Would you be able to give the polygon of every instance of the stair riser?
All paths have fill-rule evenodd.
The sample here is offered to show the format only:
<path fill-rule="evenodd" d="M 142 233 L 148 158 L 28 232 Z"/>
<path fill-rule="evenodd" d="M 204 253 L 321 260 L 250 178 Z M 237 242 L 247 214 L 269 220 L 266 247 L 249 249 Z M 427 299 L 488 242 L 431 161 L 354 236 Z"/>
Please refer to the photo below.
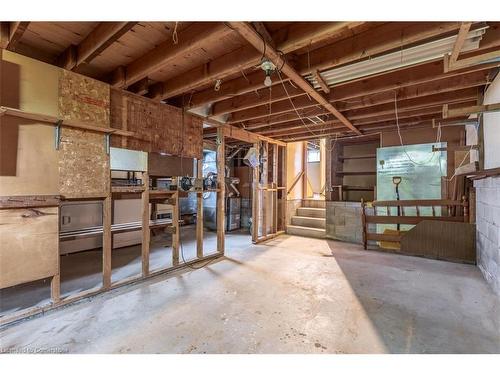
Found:
<path fill-rule="evenodd" d="M 308 228 L 300 228 L 292 227 L 288 226 L 286 231 L 288 234 L 300 236 L 304 237 L 321 238 L 325 238 L 325 231 L 322 231 L 312 230 Z"/>
<path fill-rule="evenodd" d="M 292 217 L 291 221 L 292 225 L 294 225 L 306 227 L 318 228 L 325 229 L 326 227 L 326 219 L 321 218 L 303 217 Z"/>
<path fill-rule="evenodd" d="M 312 217 L 321 218 L 325 218 L 326 216 L 326 210 L 312 209 L 304 207 L 300 207 L 298 208 L 297 209 L 297 215 L 299 216 Z"/>

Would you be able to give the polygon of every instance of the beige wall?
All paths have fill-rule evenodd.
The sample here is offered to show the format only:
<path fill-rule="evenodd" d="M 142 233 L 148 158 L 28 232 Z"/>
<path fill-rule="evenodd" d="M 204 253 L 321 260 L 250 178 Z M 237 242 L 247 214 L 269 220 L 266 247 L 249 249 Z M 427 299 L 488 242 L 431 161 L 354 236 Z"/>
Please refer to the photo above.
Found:
<path fill-rule="evenodd" d="M 54 127 L 46 124 L 37 124 L 32 121 L 3 115 L 0 119 L 0 156 L 1 160 L 0 177 L 0 195 L 20 195 L 59 194 L 59 189 L 58 155 L 54 145 Z M 32 112 L 56 116 L 58 115 L 58 90 L 59 74 L 61 69 L 8 51 L 1 50 L 0 81 L 0 101 L 1 105 Z"/>
<path fill-rule="evenodd" d="M 287 144 L 287 189 L 291 186 L 295 178 L 303 169 L 303 142 L 295 142 Z M 295 186 L 286 199 L 301 199 L 303 196 L 303 185 L 301 180 Z"/>

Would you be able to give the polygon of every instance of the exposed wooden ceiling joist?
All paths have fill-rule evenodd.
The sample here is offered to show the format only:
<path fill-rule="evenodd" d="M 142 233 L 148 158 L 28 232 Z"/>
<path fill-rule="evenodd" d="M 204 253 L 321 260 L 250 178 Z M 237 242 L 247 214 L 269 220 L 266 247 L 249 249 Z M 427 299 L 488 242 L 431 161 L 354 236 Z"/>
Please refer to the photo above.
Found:
<path fill-rule="evenodd" d="M 98 26 L 89 33 L 86 38 L 81 41 L 81 43 L 76 46 L 71 46 L 57 59 L 59 66 L 69 70 L 74 70 L 82 64 L 90 62 L 107 48 L 135 26 L 139 22 L 101 22 Z"/>
<path fill-rule="evenodd" d="M 354 127 L 348 119 L 344 116 L 334 107 L 319 93 L 288 63 L 281 56 L 279 52 L 263 41 L 259 35 L 249 24 L 242 22 L 232 22 L 231 25 L 251 44 L 268 58 L 292 81 L 342 122 L 347 127 L 356 133 L 361 134 L 359 130 Z"/>
<path fill-rule="evenodd" d="M 155 48 L 131 63 L 125 67 L 125 75 L 121 81 L 119 78 L 112 78 L 110 82 L 113 86 L 121 88 L 129 86 L 155 72 L 167 66 L 176 59 L 215 42 L 232 32 L 233 31 L 222 23 L 203 23 L 195 23 L 179 33 L 177 45 L 172 39 L 166 40 Z"/>
<path fill-rule="evenodd" d="M 373 29 L 315 50 L 299 56 L 297 61 L 299 73 L 303 75 L 311 73 L 317 69 L 321 70 L 349 63 L 391 51 L 446 35 L 450 35 L 461 27 L 459 22 L 438 23 L 434 22 L 396 22 L 381 25 Z M 193 93 L 191 97 L 190 108 L 227 99 L 239 94 L 263 88 L 263 83 L 253 85 L 251 90 L 244 91 L 244 86 L 248 84 L 244 79 L 238 79 L 238 81 L 231 80 L 223 83 L 220 92 L 209 89 Z M 231 87 L 231 90 L 223 90 L 226 85 Z"/>
<path fill-rule="evenodd" d="M 14 22 L 1 22 L 0 29 L 0 47 L 8 50 L 15 51 L 17 43 L 18 43 L 29 26 L 30 22 L 22 21 L 16 21 Z"/>
<path fill-rule="evenodd" d="M 338 110 L 353 109 L 357 104 L 346 105 L 346 103 L 359 103 L 357 106 L 364 106 L 369 99 L 369 95 L 377 95 L 376 99 L 391 101 L 392 91 L 396 90 L 407 97 L 423 95 L 427 92 L 433 93 L 448 91 L 449 86 L 460 88 L 476 86 L 487 79 L 488 73 L 492 68 L 500 67 L 500 63 L 482 64 L 464 70 L 451 72 L 444 74 L 442 60 L 420 65 L 368 78 L 354 82 L 337 86 L 333 92 L 326 97 Z M 264 120 L 269 116 L 269 105 L 262 99 L 265 105 L 242 111 L 234 112 L 230 118 L 231 123 L 242 122 L 260 118 Z M 271 108 L 273 114 L 291 112 L 295 111 L 288 101 L 282 100 L 272 104 Z M 314 106 L 306 97 L 293 99 L 297 110 Z M 239 103 L 245 103 L 258 103 L 254 96 L 248 95 L 237 98 Z M 410 86 L 418 86 L 416 90 L 410 90 Z M 429 84 L 419 87 L 425 83 Z M 215 109 L 220 108 L 215 105 Z"/>
<path fill-rule="evenodd" d="M 478 95 L 478 90 L 473 87 L 460 90 L 450 90 L 446 92 L 425 96 L 418 97 L 411 99 L 401 98 L 398 94 L 399 111 L 403 112 L 408 110 L 423 109 L 431 106 L 435 107 L 445 103 L 461 102 L 475 99 Z M 374 117 L 394 113 L 394 93 L 390 102 L 385 102 L 378 105 L 369 106 L 346 112 L 352 120 L 370 117 Z M 292 123 L 286 123 L 279 126 L 262 128 L 258 132 L 262 134 L 273 134 L 279 132 L 288 131 L 303 128 L 302 122 L 294 122 Z M 330 123 L 339 123 L 337 120 Z"/>
<path fill-rule="evenodd" d="M 167 99 L 213 83 L 218 79 L 222 79 L 245 70 L 259 63 L 262 53 L 259 54 L 255 49 L 249 46 L 245 46 L 237 50 L 213 60 L 204 66 L 193 69 L 180 77 L 176 77 L 163 83 L 156 85 L 154 89 L 156 99 Z M 330 38 L 341 30 L 349 26 L 349 22 L 330 22 L 328 23 L 314 24 L 306 27 L 302 24 L 295 24 L 291 26 L 294 30 L 290 30 L 290 37 L 282 43 L 277 45 L 277 49 L 286 54 L 291 52 L 314 41 Z M 197 99 L 191 98 L 191 103 L 198 106 Z M 211 87 L 208 89 L 218 95 L 222 95 L 222 93 L 215 91 Z M 241 85 L 248 85 L 248 81 L 242 80 Z M 222 84 L 224 87 L 229 81 Z M 264 73 L 259 73 L 262 78 Z M 258 38 L 262 41 L 261 37 Z"/>

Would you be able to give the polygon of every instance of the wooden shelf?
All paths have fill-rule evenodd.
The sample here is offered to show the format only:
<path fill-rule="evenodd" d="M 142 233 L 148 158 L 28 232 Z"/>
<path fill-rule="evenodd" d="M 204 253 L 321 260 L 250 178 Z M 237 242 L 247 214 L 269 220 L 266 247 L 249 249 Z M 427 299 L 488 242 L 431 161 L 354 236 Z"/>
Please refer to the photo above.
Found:
<path fill-rule="evenodd" d="M 345 191 L 374 191 L 374 187 L 372 186 L 346 186 L 348 185 L 344 186 L 341 188 Z"/>
<path fill-rule="evenodd" d="M 140 193 L 146 190 L 144 186 L 112 186 L 111 190 L 113 194 L 114 193 Z"/>
<path fill-rule="evenodd" d="M 348 160 L 367 159 L 374 159 L 376 158 L 376 154 L 367 154 L 367 155 L 349 156 L 339 156 L 338 159 L 340 161 Z"/>
<path fill-rule="evenodd" d="M 62 119 L 54 116 L 36 113 L 28 112 L 13 108 L 1 106 L 0 109 L 0 116 L 6 115 L 50 124 L 55 126 L 56 125 L 103 133 L 109 134 L 113 134 L 130 137 L 135 137 L 135 133 L 118 129 L 108 127 L 104 125 L 73 120 Z"/>
<path fill-rule="evenodd" d="M 338 171 L 337 170 L 336 175 L 343 176 L 347 176 L 364 175 L 376 175 L 376 171 Z"/>
<path fill-rule="evenodd" d="M 0 196 L 0 209 L 13 208 L 21 208 L 40 207 L 44 207 L 59 206 L 60 200 L 60 195 L 33 195 L 29 196 Z"/>

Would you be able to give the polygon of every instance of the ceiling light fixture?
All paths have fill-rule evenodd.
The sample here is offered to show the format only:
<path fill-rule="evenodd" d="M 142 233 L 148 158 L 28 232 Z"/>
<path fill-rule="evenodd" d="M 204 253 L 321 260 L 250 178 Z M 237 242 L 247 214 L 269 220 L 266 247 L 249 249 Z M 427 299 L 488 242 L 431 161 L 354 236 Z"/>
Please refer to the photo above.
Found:
<path fill-rule="evenodd" d="M 276 67 L 272 62 L 267 59 L 264 59 L 261 63 L 261 67 L 264 71 L 266 76 L 264 82 L 265 87 L 269 87 L 272 85 L 271 74 L 275 71 Z"/>

